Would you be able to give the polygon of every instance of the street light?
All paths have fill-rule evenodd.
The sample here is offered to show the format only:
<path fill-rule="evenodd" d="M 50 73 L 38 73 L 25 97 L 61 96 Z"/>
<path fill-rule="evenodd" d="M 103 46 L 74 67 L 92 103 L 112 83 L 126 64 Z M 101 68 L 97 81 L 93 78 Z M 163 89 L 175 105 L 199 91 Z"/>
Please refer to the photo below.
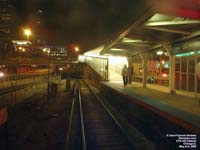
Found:
<path fill-rule="evenodd" d="M 29 36 L 32 34 L 30 29 L 26 28 L 28 29 L 24 29 L 24 34 L 27 36 L 27 40 L 29 40 Z"/>
<path fill-rule="evenodd" d="M 79 51 L 79 47 L 77 46 L 75 46 L 75 51 L 78 52 Z"/>

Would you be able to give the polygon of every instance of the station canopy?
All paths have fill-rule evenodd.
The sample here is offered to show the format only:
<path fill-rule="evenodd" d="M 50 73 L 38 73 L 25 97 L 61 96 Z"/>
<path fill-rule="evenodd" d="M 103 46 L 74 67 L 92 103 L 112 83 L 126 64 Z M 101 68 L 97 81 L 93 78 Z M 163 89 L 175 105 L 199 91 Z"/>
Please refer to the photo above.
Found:
<path fill-rule="evenodd" d="M 133 16 L 133 18 L 136 18 L 131 25 L 122 31 L 111 43 L 107 44 L 101 52 L 101 54 L 110 55 L 133 56 L 143 52 L 156 49 L 170 43 L 171 44 L 182 41 L 187 40 L 200 35 L 200 2 L 197 0 L 166 0 L 154 1 L 152 0 L 145 9 L 144 7 L 141 15 L 137 16 Z"/>

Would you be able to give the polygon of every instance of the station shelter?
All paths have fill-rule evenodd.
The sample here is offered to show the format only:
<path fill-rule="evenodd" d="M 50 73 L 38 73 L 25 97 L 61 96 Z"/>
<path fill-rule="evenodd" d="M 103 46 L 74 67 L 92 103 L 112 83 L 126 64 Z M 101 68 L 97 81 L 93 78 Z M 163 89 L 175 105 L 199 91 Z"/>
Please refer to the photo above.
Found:
<path fill-rule="evenodd" d="M 159 4 L 151 1 L 147 7 L 134 13 L 138 15 L 133 15 L 133 23 L 122 31 L 118 36 L 109 43 L 87 52 L 83 56 L 79 57 L 83 60 L 95 70 L 106 80 L 112 81 L 113 80 L 122 80 L 121 73 L 122 68 L 126 63 L 131 69 L 131 82 L 142 82 L 144 88 L 148 84 L 159 84 L 168 87 L 170 93 L 176 93 L 176 90 L 186 91 L 192 93 L 197 98 L 200 91 L 200 6 L 199 1 L 192 0 L 192 1 L 181 2 L 180 0 L 176 0 L 176 6 L 174 1 L 161 0 Z"/>

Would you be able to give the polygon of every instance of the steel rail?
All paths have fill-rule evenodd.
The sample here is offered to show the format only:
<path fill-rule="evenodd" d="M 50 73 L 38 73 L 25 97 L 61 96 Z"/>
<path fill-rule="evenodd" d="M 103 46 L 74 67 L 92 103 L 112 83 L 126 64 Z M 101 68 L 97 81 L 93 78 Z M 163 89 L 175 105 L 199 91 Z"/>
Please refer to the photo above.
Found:
<path fill-rule="evenodd" d="M 85 150 L 86 150 L 86 146 L 85 131 L 84 120 L 83 115 L 82 100 L 81 95 L 80 84 L 78 84 L 78 97 L 80 110 L 80 114 L 81 124 L 82 138 L 82 149 Z"/>
<path fill-rule="evenodd" d="M 74 114 L 74 107 L 76 98 L 77 90 L 77 83 L 75 83 L 75 85 L 73 89 L 74 94 L 73 92 L 73 98 L 71 108 L 69 122 L 67 134 L 65 148 L 65 150 L 69 150 L 70 149 L 71 137 L 72 123 L 73 118 Z"/>

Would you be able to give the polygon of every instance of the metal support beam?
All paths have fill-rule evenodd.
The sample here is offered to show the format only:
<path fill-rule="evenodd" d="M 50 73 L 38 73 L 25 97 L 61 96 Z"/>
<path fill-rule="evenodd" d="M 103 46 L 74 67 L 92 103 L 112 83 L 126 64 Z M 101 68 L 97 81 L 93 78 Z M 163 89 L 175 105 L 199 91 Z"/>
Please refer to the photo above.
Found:
<path fill-rule="evenodd" d="M 169 70 L 169 90 L 171 94 L 175 94 L 175 85 L 174 87 L 175 83 L 175 79 L 174 81 L 175 77 L 175 56 L 174 55 L 170 55 L 169 58 L 170 65 Z"/>
<path fill-rule="evenodd" d="M 114 46 L 116 44 L 123 38 L 135 29 L 140 26 L 154 14 L 154 10 L 153 12 L 152 8 L 149 8 L 149 9 L 145 11 L 144 15 L 140 16 L 139 16 L 137 20 L 135 20 L 135 22 L 120 34 L 119 35 L 116 39 L 106 46 L 105 47 L 101 52 L 101 54 L 105 53 L 106 51 L 107 50 Z"/>
<path fill-rule="evenodd" d="M 185 25 L 196 24 L 200 24 L 200 21 L 198 20 L 187 20 L 175 21 L 171 20 L 173 21 L 163 21 L 149 22 L 145 23 L 145 26 L 162 26 L 177 25 Z"/>
<path fill-rule="evenodd" d="M 151 48 L 152 46 L 152 45 L 144 43 L 124 43 L 124 44 L 138 47 L 145 48 Z"/>
<path fill-rule="evenodd" d="M 197 71 L 198 73 L 197 66 L 198 61 L 197 63 L 198 54 L 196 49 L 195 56 L 195 73 L 194 78 L 195 82 L 194 80 L 194 86 L 195 98 L 198 99 L 198 89 L 197 91 L 198 84 L 199 84 L 197 79 L 198 79 Z"/>
<path fill-rule="evenodd" d="M 166 28 L 156 27 L 148 27 L 146 26 L 143 28 L 147 29 L 161 31 L 173 33 L 176 33 L 186 35 L 192 34 L 189 32 L 178 30 Z"/>

